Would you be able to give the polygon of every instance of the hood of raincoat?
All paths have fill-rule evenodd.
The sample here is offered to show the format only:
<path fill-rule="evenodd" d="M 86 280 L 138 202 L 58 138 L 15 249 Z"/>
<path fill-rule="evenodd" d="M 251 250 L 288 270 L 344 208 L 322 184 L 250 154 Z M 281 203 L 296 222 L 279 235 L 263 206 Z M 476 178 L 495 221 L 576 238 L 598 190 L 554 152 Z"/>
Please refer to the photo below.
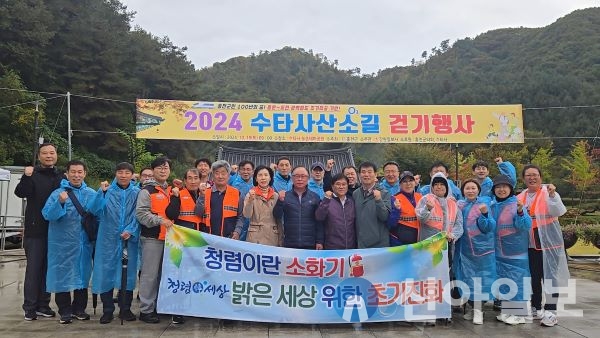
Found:
<path fill-rule="evenodd" d="M 433 193 L 433 187 L 435 183 L 439 183 L 440 182 L 444 184 L 446 188 L 446 192 L 444 197 L 448 197 L 449 191 L 450 190 L 449 187 L 448 181 L 446 177 L 443 173 L 437 173 L 433 175 L 431 181 L 431 193 Z"/>

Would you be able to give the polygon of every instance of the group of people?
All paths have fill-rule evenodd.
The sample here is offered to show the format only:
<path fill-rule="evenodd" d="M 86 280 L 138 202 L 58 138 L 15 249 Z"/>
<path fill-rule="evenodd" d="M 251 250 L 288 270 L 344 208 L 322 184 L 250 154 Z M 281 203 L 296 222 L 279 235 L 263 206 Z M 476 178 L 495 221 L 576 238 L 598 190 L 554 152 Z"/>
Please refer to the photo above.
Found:
<path fill-rule="evenodd" d="M 431 165 L 431 185 L 420 185 L 420 176 L 401 169 L 395 161 L 383 165 L 384 178 L 379 182 L 376 163 L 364 162 L 357 168 L 349 166 L 333 174 L 334 161 L 316 162 L 309 167 L 293 166 L 289 158 L 281 156 L 275 164 L 256 166 L 247 159 L 234 166 L 223 160 L 198 159 L 183 177 L 168 183 L 173 163 L 168 158 L 159 157 L 137 175 L 130 163 L 117 164 L 112 182 L 104 181 L 96 192 L 85 184 L 86 166 L 82 161 L 68 161 L 65 174 L 56 169 L 57 154 L 54 144 L 42 144 L 39 148 L 40 167 L 27 167 L 15 194 L 27 200 L 24 246 L 27 258 L 23 306 L 26 320 L 55 316 L 49 305 L 50 293 L 54 293 L 61 323 L 90 319 L 86 310 L 90 278 L 93 293 L 100 294 L 103 306 L 102 324 L 112 322 L 115 309 L 113 299 L 114 289 L 121 289 L 121 253 L 126 247 L 129 258 L 126 292 L 119 292 L 119 318 L 130 321 L 137 319 L 130 309 L 139 271 L 139 320 L 157 324 L 160 320 L 156 310 L 165 235 L 168 229 L 175 224 L 220 236 L 266 245 L 318 250 L 372 248 L 412 244 L 443 231 L 450 244 L 450 269 L 452 278 L 464 282 L 469 290 L 461 290 L 459 297 L 468 300 L 469 310 L 464 316 L 476 324 L 483 324 L 482 302 L 495 298 L 502 302 L 502 311 L 496 319 L 513 325 L 540 319 L 543 326 L 556 325 L 557 287 L 566 286 L 569 276 L 558 219 L 566 210 L 554 186 L 542 184 L 542 172 L 536 165 L 526 165 L 522 173 L 527 189 L 515 196 L 516 171 L 512 163 L 496 159 L 501 174 L 491 180 L 488 164 L 481 160 L 473 165 L 473 178 L 464 181 L 459 189 L 448 177 L 448 167 L 440 162 Z M 76 204 L 100 219 L 96 241 L 91 241 L 81 225 L 82 214 Z M 503 278 L 513 282 L 503 284 L 494 291 L 493 282 Z M 173 315 L 172 323 L 184 323 L 183 316 Z M 542 293 L 547 301 L 542 309 Z"/>

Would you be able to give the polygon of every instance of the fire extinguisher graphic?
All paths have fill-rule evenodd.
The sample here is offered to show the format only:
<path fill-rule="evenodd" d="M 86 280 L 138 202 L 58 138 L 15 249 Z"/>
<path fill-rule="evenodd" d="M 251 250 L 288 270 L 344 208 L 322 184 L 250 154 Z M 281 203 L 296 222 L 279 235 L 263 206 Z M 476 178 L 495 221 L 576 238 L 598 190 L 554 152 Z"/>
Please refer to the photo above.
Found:
<path fill-rule="evenodd" d="M 364 274 L 364 269 L 362 261 L 362 256 L 358 255 L 359 254 L 355 254 L 349 257 L 350 272 L 350 276 L 355 277 L 362 277 Z"/>

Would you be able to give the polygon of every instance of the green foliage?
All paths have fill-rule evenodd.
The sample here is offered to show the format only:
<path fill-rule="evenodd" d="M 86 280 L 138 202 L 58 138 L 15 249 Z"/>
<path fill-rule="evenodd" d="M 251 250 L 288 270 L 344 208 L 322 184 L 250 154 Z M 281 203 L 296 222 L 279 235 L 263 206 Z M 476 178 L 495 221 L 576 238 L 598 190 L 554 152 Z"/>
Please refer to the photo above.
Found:
<path fill-rule="evenodd" d="M 118 130 L 119 135 L 121 135 L 126 141 L 128 145 L 128 161 L 134 165 L 134 172 L 139 173 L 142 168 L 149 167 L 151 162 L 159 155 L 154 153 L 154 155 L 150 152 L 146 150 L 146 139 L 138 139 L 123 130 Z"/>
<path fill-rule="evenodd" d="M 0 43 L 0 64 L 18 71 L 28 85 L 34 82 L 36 74 L 44 72 L 44 64 L 45 52 L 56 33 L 51 27 L 52 23 L 52 16 L 44 0 L 21 0 L 19 1 L 1 1 L 0 6 L 0 35 L 3 39 Z"/>
<path fill-rule="evenodd" d="M 587 188 L 598 180 L 597 176 L 599 172 L 598 168 L 594 166 L 592 157 L 589 153 L 590 151 L 590 147 L 587 141 L 580 141 L 572 146 L 572 149 L 568 158 L 563 159 L 562 166 L 569 174 L 565 180 L 566 181 L 574 185 L 577 191 L 583 193 Z"/>
<path fill-rule="evenodd" d="M 44 114 L 45 100 L 39 95 L 28 92 L 21 80 L 20 76 L 13 70 L 2 67 L 0 67 L 0 87 L 15 89 L 11 91 L 0 91 L 0 120 L 5 122 L 0 125 L 0 164 L 5 165 L 10 165 L 16 162 L 31 164 L 34 157 L 34 145 L 33 138 L 34 133 L 35 101 L 39 101 L 39 121 L 43 122 L 44 118 Z"/>
<path fill-rule="evenodd" d="M 184 53 L 186 49 L 174 46 L 168 38 L 158 38 L 140 29 L 131 30 L 130 23 L 132 15 L 118 0 L 59 0 L 50 2 L 27 0 L 25 1 L 0 1 L 0 34 L 3 38 L 0 44 L 0 65 L 8 65 L 20 73 L 28 89 L 48 92 L 73 93 L 71 101 L 72 115 L 73 142 L 82 152 L 95 152 L 116 162 L 126 159 L 128 147 L 125 139 L 97 132 L 133 129 L 135 107 L 132 101 L 137 97 L 176 98 L 189 98 L 197 95 L 193 89 L 198 82 L 194 67 L 187 59 Z M 59 125 L 57 132 L 66 135 L 66 120 L 64 102 L 52 102 L 47 111 L 48 129 L 54 129 L 55 124 Z M 100 97 L 121 100 L 126 102 L 89 99 L 83 96 Z M 25 159 L 12 157 L 14 164 L 25 164 Z"/>
<path fill-rule="evenodd" d="M 587 223 L 578 225 L 577 230 L 578 237 L 583 240 L 584 244 L 600 245 L 600 223 Z"/>
<path fill-rule="evenodd" d="M 100 180 L 106 180 L 111 181 L 114 176 L 116 163 L 112 161 L 100 158 L 99 156 L 94 153 L 85 153 L 81 154 L 74 154 L 73 159 L 80 159 L 86 163 L 87 169 L 87 176 L 91 178 L 96 178 Z"/>

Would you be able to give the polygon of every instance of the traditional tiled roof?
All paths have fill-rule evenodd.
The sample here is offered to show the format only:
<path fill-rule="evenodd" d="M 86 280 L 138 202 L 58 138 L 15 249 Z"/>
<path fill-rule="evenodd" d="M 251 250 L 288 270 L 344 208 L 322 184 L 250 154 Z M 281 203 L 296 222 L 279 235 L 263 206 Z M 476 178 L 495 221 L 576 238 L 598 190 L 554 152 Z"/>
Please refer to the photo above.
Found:
<path fill-rule="evenodd" d="M 216 157 L 220 160 L 225 160 L 232 164 L 237 164 L 243 160 L 250 160 L 256 165 L 269 165 L 276 162 L 278 158 L 285 156 L 289 158 L 293 167 L 300 165 L 310 168 L 311 163 L 319 161 L 325 164 L 328 159 L 334 159 L 335 163 L 332 173 L 339 173 L 346 166 L 355 165 L 351 147 L 338 149 L 322 150 L 296 151 L 285 151 L 265 150 L 243 149 L 224 146 L 220 146 Z"/>

